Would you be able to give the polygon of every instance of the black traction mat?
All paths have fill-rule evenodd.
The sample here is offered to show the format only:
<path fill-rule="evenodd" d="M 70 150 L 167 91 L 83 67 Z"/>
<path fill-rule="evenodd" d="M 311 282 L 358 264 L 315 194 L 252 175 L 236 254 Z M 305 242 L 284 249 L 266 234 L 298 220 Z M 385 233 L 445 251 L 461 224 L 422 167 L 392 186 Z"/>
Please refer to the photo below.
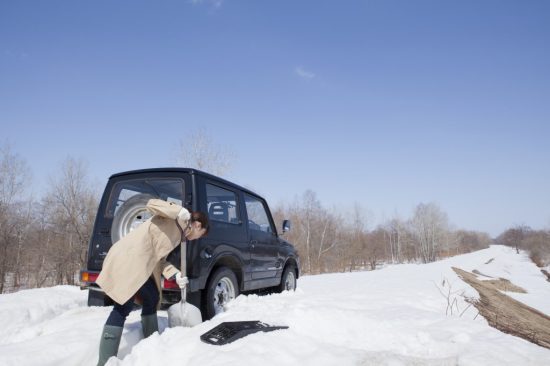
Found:
<path fill-rule="evenodd" d="M 224 345 L 251 334 L 258 332 L 267 332 L 282 329 L 288 329 L 288 326 L 273 326 L 257 321 L 240 321 L 238 322 L 224 322 L 204 334 L 200 337 L 203 342 L 214 345 Z"/>

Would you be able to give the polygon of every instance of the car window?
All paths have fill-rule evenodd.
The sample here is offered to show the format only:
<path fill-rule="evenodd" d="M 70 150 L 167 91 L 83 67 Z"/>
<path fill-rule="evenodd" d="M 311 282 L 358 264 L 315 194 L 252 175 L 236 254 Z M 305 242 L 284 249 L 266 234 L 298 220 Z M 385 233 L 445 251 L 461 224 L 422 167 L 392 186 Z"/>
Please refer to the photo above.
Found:
<path fill-rule="evenodd" d="M 106 217 L 114 217 L 121 206 L 129 199 L 138 195 L 145 195 L 153 198 L 157 198 L 182 205 L 184 194 L 184 181 L 181 179 L 158 178 L 156 179 L 134 179 L 117 182 L 113 187 L 107 208 Z"/>
<path fill-rule="evenodd" d="M 259 231 L 270 233 L 273 232 L 266 210 L 262 202 L 258 199 L 245 193 L 245 203 L 247 212 L 249 229 Z"/>
<path fill-rule="evenodd" d="M 237 196 L 235 192 L 210 184 L 206 184 L 207 200 L 207 206 L 209 219 L 215 221 L 233 224 L 240 224 Z"/>

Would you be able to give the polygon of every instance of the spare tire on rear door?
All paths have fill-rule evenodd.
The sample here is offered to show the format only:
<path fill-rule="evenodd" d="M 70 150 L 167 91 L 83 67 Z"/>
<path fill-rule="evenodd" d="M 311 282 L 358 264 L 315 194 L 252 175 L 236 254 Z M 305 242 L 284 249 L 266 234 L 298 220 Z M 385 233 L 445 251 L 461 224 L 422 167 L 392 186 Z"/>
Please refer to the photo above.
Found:
<path fill-rule="evenodd" d="M 117 210 L 114 217 L 111 229 L 111 235 L 112 243 L 115 243 L 142 223 L 149 219 L 153 215 L 147 210 L 146 206 L 148 201 L 157 197 L 150 194 L 142 193 L 133 196 L 124 202 Z"/>

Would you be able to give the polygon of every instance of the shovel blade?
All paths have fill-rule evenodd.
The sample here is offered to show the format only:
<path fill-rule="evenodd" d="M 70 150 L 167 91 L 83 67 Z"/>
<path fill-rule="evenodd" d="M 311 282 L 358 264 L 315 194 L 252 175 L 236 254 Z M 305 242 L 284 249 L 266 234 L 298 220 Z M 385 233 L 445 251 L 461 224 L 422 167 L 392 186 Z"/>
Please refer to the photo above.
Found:
<path fill-rule="evenodd" d="M 178 327 L 176 326 L 192 327 L 201 323 L 202 323 L 202 316 L 200 310 L 195 306 L 189 303 L 182 301 L 169 307 L 168 312 L 168 321 L 169 327 Z"/>

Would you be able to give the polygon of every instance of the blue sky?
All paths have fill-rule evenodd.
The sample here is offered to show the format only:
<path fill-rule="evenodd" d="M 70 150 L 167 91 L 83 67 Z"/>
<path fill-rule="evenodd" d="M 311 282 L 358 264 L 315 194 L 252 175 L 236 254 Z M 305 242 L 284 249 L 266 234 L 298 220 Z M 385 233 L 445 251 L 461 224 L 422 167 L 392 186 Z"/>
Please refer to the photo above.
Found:
<path fill-rule="evenodd" d="M 34 176 L 35 192 L 43 188 L 67 156 L 88 160 L 90 175 L 102 186 L 111 173 L 137 168 L 171 166 L 179 139 L 201 127 L 217 142 L 236 151 L 235 167 L 228 177 L 263 194 L 273 204 L 292 201 L 307 189 L 314 190 L 324 205 L 344 211 L 358 201 L 369 213 L 371 227 L 396 213 L 406 219 L 419 202 L 437 202 L 457 227 L 485 231 L 495 236 L 511 225 L 526 224 L 536 228 L 550 227 L 550 1 L 256 1 L 215 0 L 193 1 L 47 1 L 3 0 L 0 5 L 0 139 L 27 160 Z"/>

